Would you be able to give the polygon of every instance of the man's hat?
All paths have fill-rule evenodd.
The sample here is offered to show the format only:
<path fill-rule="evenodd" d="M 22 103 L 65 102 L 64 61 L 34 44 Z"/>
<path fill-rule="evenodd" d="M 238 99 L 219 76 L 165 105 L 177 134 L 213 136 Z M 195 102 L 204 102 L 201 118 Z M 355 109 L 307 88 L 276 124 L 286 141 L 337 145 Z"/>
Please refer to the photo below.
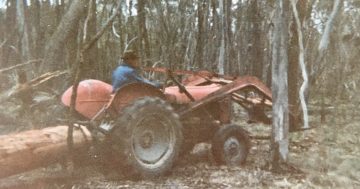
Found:
<path fill-rule="evenodd" d="M 124 52 L 121 58 L 124 60 L 138 59 L 139 57 L 136 53 L 136 52 L 132 50 L 128 50 Z"/>

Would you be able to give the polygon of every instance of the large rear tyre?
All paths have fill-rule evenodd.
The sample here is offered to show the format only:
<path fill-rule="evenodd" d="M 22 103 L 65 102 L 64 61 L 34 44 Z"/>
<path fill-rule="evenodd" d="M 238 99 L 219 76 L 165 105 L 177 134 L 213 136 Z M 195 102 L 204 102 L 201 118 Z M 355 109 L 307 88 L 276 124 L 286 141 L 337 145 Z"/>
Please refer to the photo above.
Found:
<path fill-rule="evenodd" d="M 115 124 L 115 129 L 112 136 L 112 140 L 114 149 L 119 156 L 124 159 L 124 165 L 119 171 L 126 174 L 126 175 L 147 178 L 153 178 L 163 175 L 169 171 L 178 156 L 182 143 L 183 138 L 182 131 L 182 126 L 177 115 L 173 110 L 171 106 L 163 100 L 159 98 L 150 97 L 146 97 L 138 100 L 124 109 L 121 115 L 117 120 Z M 131 168 L 125 170 L 124 168 Z"/>
<path fill-rule="evenodd" d="M 239 126 L 234 124 L 230 124 L 222 127 L 216 132 L 212 141 L 212 153 L 215 160 L 218 164 L 224 164 L 230 166 L 236 166 L 243 165 L 246 161 L 247 156 L 249 152 L 250 146 L 250 139 L 248 135 L 248 132 Z"/>

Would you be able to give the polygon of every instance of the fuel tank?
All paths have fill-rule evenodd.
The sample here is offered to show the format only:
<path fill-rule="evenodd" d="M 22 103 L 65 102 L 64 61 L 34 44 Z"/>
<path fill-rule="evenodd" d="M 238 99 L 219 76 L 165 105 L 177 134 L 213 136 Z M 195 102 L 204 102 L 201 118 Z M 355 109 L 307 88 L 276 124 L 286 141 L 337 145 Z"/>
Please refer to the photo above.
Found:
<path fill-rule="evenodd" d="M 77 98 L 75 108 L 77 112 L 89 119 L 96 115 L 96 113 L 100 111 L 109 101 L 111 97 L 112 87 L 110 84 L 97 80 L 90 79 L 88 80 L 84 80 L 80 82 L 77 91 Z M 70 107 L 71 98 L 73 87 L 69 87 L 63 94 L 61 100 L 64 105 Z"/>

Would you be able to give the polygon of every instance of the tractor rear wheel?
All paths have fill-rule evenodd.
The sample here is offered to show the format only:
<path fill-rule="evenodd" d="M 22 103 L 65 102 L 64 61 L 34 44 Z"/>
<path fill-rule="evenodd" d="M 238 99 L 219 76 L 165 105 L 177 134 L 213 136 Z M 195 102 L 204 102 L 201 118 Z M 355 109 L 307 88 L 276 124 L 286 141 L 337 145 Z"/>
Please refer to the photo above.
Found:
<path fill-rule="evenodd" d="M 229 124 L 222 127 L 216 132 L 212 141 L 212 153 L 215 160 L 218 164 L 225 164 L 229 166 L 236 166 L 244 164 L 248 155 L 250 147 L 250 139 L 247 131 L 237 125 L 233 124 Z"/>
<path fill-rule="evenodd" d="M 182 132 L 182 126 L 177 115 L 169 104 L 160 98 L 148 97 L 144 97 L 136 101 L 124 109 L 120 117 L 116 120 L 115 127 L 112 137 L 113 146 L 117 154 L 124 159 L 124 167 L 118 171 L 127 175 L 148 178 L 153 178 L 165 174 L 171 168 L 177 157 L 182 144 L 183 137 Z M 129 170 L 123 168 L 131 168 Z"/>

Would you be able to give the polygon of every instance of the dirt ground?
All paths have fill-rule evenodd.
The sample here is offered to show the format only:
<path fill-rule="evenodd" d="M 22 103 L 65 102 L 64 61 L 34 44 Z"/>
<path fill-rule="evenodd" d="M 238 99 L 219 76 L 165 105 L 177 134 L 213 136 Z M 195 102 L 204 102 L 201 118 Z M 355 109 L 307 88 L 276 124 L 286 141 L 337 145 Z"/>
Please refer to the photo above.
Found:
<path fill-rule="evenodd" d="M 360 118 L 358 112 L 346 107 L 346 112 L 339 109 L 328 115 L 325 123 L 321 124 L 319 116 L 312 116 L 311 125 L 317 128 L 304 132 L 291 134 L 290 154 L 289 159 L 294 170 L 284 174 L 276 174 L 264 169 L 269 152 L 269 140 L 253 140 L 251 150 L 246 165 L 242 167 L 228 167 L 215 165 L 209 151 L 211 146 L 203 142 L 195 147 L 191 154 L 187 155 L 178 162 L 169 175 L 152 180 L 129 180 L 119 175 L 112 175 L 104 176 L 93 166 L 78 168 L 71 175 L 59 165 L 55 165 L 0 180 L 0 188 L 107 188 L 296 188 L 360 188 Z M 267 133 L 270 127 L 258 124 L 254 124 L 246 127 L 250 132 L 260 134 Z"/>

